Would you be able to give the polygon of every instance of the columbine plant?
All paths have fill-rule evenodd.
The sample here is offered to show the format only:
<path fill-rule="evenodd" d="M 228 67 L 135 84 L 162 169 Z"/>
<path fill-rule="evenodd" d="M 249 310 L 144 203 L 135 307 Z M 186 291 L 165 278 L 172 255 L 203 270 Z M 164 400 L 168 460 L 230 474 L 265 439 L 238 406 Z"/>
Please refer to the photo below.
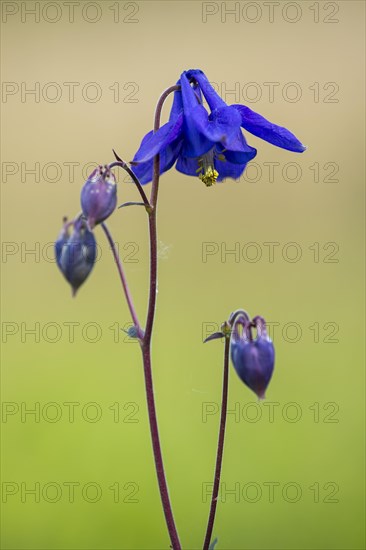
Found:
<path fill-rule="evenodd" d="M 202 71 L 190 70 L 182 73 L 178 82 L 163 93 L 156 107 L 153 130 L 144 137 L 132 161 L 128 165 L 114 152 L 116 160 L 107 165 L 99 166 L 88 178 L 81 191 L 81 211 L 72 222 L 65 218 L 61 233 L 55 244 L 55 254 L 58 267 L 71 286 L 74 296 L 92 271 L 96 258 L 95 227 L 100 225 L 109 243 L 117 268 L 133 323 L 129 333 L 131 337 L 138 339 L 141 349 L 152 444 L 161 499 L 172 548 L 180 550 L 181 545 L 175 523 L 168 491 L 161 450 L 154 395 L 151 360 L 151 343 L 154 323 L 157 287 L 157 233 L 156 218 L 160 175 L 175 166 L 178 171 L 198 178 L 208 187 L 227 178 L 239 178 L 258 151 L 248 144 L 242 132 L 242 128 L 276 146 L 299 153 L 306 149 L 290 131 L 267 120 L 244 105 L 228 106 L 215 91 Z M 211 542 L 220 480 L 225 431 L 228 393 L 228 370 L 230 350 L 232 362 L 240 379 L 262 400 L 272 375 L 274 366 L 274 347 L 267 334 L 264 318 L 257 316 L 252 321 L 244 310 L 237 310 L 222 326 L 222 330 L 210 336 L 206 341 L 220 338 L 225 340 L 221 419 L 212 498 L 207 528 L 203 546 L 204 550 L 215 547 L 216 541 Z M 125 203 L 120 206 L 141 205 L 147 211 L 150 240 L 150 264 L 149 297 L 146 320 L 143 326 L 139 321 L 128 286 L 123 266 L 112 236 L 105 222 L 117 207 L 117 184 L 112 169 L 120 166 L 130 175 L 141 197 L 141 201 Z M 165 99 L 174 92 L 174 99 L 168 122 L 160 127 L 161 112 Z M 146 196 L 143 185 L 152 182 L 150 197 Z M 209 109 L 203 104 L 205 99 Z"/>

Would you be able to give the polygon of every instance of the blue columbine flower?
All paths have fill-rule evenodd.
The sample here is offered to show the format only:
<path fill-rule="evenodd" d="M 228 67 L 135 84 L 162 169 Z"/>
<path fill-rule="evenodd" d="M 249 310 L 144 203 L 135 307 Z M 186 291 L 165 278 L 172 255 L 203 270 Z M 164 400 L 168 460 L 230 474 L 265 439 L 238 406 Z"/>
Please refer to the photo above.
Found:
<path fill-rule="evenodd" d="M 199 177 L 208 186 L 229 177 L 237 180 L 243 172 L 248 162 L 256 156 L 256 149 L 248 145 L 242 132 L 241 128 L 279 147 L 296 152 L 302 152 L 306 149 L 295 136 L 285 128 L 273 124 L 244 105 L 228 106 L 215 91 L 202 71 L 198 70 L 190 70 L 183 72 L 177 84 L 182 88 L 174 93 L 174 100 L 168 123 L 162 126 L 156 133 L 150 132 L 144 137 L 132 162 L 134 171 L 142 183 L 147 183 L 152 180 L 153 159 L 156 154 L 160 154 L 160 173 L 167 171 L 176 163 L 176 169 L 185 174 Z M 202 94 L 210 107 L 210 115 L 202 104 Z"/>
<path fill-rule="evenodd" d="M 71 286 L 74 297 L 79 288 L 84 282 L 89 275 L 94 265 L 96 258 L 96 241 L 93 233 L 88 229 L 86 219 L 82 216 L 80 216 L 72 222 L 65 221 L 63 228 L 55 244 L 55 253 L 57 265 L 64 276 Z M 71 226 L 73 226 L 72 232 L 69 231 Z"/>
<path fill-rule="evenodd" d="M 262 317 L 256 316 L 252 322 L 248 321 L 235 323 L 233 330 L 231 344 L 231 354 L 232 362 L 237 373 L 241 380 L 262 399 L 265 397 L 265 391 L 271 379 L 273 372 L 275 355 L 273 343 L 267 334 L 265 321 Z M 252 331 L 253 326 L 257 329 L 257 336 L 253 340 Z M 242 334 L 239 334 L 238 327 L 241 323 L 242 327 Z"/>

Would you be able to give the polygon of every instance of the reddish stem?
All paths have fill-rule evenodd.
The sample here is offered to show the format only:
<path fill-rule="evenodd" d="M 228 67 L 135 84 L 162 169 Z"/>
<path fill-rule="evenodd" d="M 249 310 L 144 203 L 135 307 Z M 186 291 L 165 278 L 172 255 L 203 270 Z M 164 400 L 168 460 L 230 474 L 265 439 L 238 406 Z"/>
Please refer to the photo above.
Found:
<path fill-rule="evenodd" d="M 157 233 L 156 216 L 160 171 L 159 154 L 154 157 L 153 170 L 153 179 L 150 200 L 151 209 L 148 213 L 149 217 L 150 251 L 150 284 L 149 301 L 146 324 L 145 333 L 142 343 L 142 350 L 144 367 L 145 383 L 151 436 L 158 481 L 162 503 L 173 550 L 180 550 L 181 546 L 175 523 L 169 496 L 163 462 L 158 427 L 155 403 L 151 363 L 151 340 L 155 314 L 157 286 Z M 179 89 L 179 86 L 172 86 L 163 93 L 158 102 L 155 113 L 154 128 L 155 133 L 159 128 L 162 108 L 165 101 L 169 94 Z"/>
<path fill-rule="evenodd" d="M 123 266 L 118 254 L 114 241 L 110 232 L 104 221 L 101 225 L 105 233 L 113 254 L 123 288 L 126 299 L 131 315 L 134 324 L 137 330 L 139 339 L 143 337 L 143 332 L 140 326 L 129 289 L 124 271 Z"/>
<path fill-rule="evenodd" d="M 221 470 L 223 455 L 227 413 L 228 393 L 229 358 L 230 336 L 226 335 L 225 339 L 224 362 L 222 398 L 221 413 L 216 461 L 214 477 L 214 482 L 209 515 L 205 538 L 204 541 L 203 550 L 208 550 L 210 545 L 215 518 L 219 488 L 220 484 Z"/>

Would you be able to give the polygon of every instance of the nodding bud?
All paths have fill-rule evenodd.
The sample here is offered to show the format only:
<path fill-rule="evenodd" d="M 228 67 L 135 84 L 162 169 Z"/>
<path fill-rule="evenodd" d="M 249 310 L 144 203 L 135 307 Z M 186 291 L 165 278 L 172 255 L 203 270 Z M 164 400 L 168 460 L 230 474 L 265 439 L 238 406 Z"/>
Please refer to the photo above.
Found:
<path fill-rule="evenodd" d="M 95 225 L 101 223 L 111 215 L 115 209 L 117 204 L 117 188 L 115 176 L 107 166 L 98 166 L 89 177 L 82 188 L 81 195 L 81 205 L 83 213 L 87 219 L 90 228 L 93 229 Z"/>
<path fill-rule="evenodd" d="M 55 253 L 57 265 L 64 276 L 71 286 L 73 297 L 79 288 L 87 278 L 93 268 L 96 258 L 96 241 L 93 232 L 88 229 L 85 218 L 81 216 L 72 222 L 68 222 L 64 219 L 64 226 L 55 244 Z"/>
<path fill-rule="evenodd" d="M 259 399 L 264 399 L 266 389 L 271 379 L 274 368 L 275 353 L 273 344 L 267 334 L 265 320 L 261 317 L 257 316 L 251 321 L 243 316 L 239 316 L 234 323 L 231 344 L 231 356 L 232 362 L 237 373 L 240 378 L 251 390 L 255 392 Z M 256 338 L 253 339 L 252 332 L 253 328 L 257 330 Z M 241 333 L 238 331 L 241 326 Z"/>

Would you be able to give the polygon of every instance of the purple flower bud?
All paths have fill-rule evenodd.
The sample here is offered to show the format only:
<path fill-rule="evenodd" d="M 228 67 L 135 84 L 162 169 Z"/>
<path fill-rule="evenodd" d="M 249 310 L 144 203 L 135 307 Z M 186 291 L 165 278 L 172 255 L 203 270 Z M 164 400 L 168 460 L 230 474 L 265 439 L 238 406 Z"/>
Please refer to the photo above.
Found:
<path fill-rule="evenodd" d="M 66 279 L 71 285 L 74 297 L 78 289 L 84 282 L 90 273 L 94 265 L 96 257 L 96 241 L 94 235 L 88 228 L 84 218 L 81 216 L 74 221 L 68 223 L 64 220 L 64 226 L 55 244 L 55 253 L 57 265 Z M 73 226 L 73 230 L 70 235 L 70 227 Z"/>
<path fill-rule="evenodd" d="M 252 390 L 257 394 L 258 398 L 265 399 L 265 391 L 271 379 L 273 372 L 275 355 L 273 343 L 267 335 L 265 319 L 257 316 L 251 322 L 242 318 L 238 318 L 234 325 L 231 344 L 231 356 L 234 367 L 241 380 Z M 256 328 L 257 332 L 257 337 L 253 340 L 252 333 L 252 328 Z M 242 334 L 239 334 L 238 325 L 242 325 Z"/>
<path fill-rule="evenodd" d="M 104 167 L 100 166 L 89 176 L 82 189 L 81 194 L 81 205 L 83 213 L 86 217 L 91 230 L 96 224 L 100 223 L 106 219 L 112 214 L 116 207 L 117 201 L 117 189 L 116 180 L 114 175 L 107 166 Z"/>

